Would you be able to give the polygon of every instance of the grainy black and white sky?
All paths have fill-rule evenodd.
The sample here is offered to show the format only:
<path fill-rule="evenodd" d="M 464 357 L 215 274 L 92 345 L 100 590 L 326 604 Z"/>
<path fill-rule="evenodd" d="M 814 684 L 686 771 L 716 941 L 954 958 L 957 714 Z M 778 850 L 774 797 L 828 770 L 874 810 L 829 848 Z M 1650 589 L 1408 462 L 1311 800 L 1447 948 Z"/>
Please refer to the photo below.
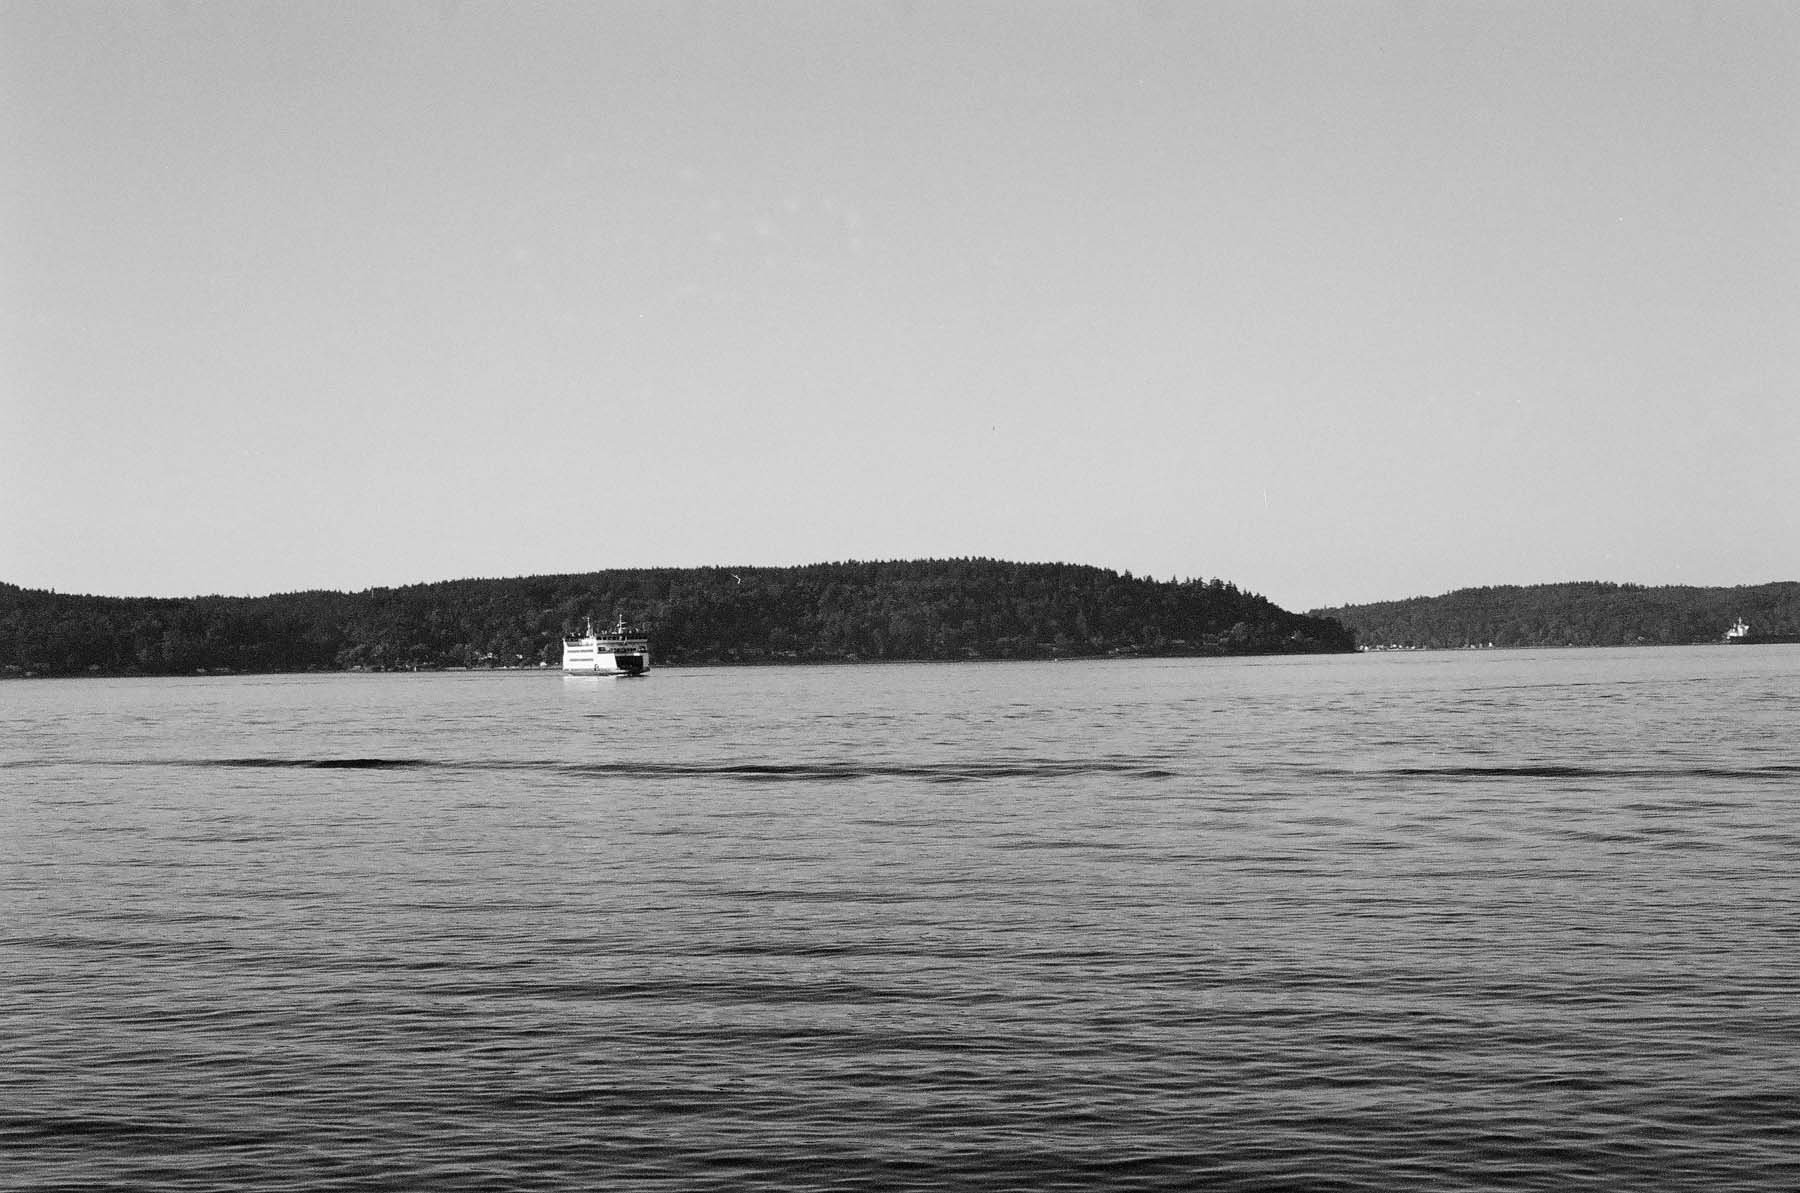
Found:
<path fill-rule="evenodd" d="M 0 580 L 108 594 L 250 593 L 644 565 L 758 564 L 974 554 L 1228 579 L 1293 608 L 1439 592 L 1462 585 L 1588 579 L 1731 584 L 1800 577 L 1800 5 L 1787 0 L 1397 0 L 516 3 L 3 0 L 0 22 Z"/>

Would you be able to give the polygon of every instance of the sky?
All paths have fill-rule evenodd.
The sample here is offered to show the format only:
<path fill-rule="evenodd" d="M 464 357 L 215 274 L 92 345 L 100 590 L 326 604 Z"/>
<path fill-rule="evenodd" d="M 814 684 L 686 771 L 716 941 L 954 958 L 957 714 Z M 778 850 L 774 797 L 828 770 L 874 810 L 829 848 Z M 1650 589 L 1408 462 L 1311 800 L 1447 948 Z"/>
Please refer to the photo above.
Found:
<path fill-rule="evenodd" d="M 616 568 L 964 556 L 1092 564 L 1162 578 L 1223 578 L 1295 610 L 1471 587 L 1590 579 L 1723 586 L 1800 578 L 1800 5 L 1787 0 L 1448 0 L 656 2 L 0 0 L 0 581 L 112 595 L 250 594 Z"/>

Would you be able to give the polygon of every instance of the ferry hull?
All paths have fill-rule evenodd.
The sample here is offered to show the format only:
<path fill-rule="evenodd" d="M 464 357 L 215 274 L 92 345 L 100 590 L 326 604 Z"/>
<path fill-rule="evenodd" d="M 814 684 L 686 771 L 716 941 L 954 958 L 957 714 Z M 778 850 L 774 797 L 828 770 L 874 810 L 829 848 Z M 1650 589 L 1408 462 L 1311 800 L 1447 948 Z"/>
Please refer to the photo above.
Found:
<path fill-rule="evenodd" d="M 637 654 L 617 655 L 603 654 L 595 659 L 570 660 L 565 658 L 563 670 L 567 673 L 625 676 L 641 676 L 649 669 L 647 656 Z"/>
<path fill-rule="evenodd" d="M 650 652 L 648 639 L 629 634 L 621 618 L 615 632 L 596 635 L 590 623 L 587 634 L 578 638 L 565 638 L 563 645 L 562 671 L 569 674 L 636 676 L 645 674 L 650 668 Z"/>

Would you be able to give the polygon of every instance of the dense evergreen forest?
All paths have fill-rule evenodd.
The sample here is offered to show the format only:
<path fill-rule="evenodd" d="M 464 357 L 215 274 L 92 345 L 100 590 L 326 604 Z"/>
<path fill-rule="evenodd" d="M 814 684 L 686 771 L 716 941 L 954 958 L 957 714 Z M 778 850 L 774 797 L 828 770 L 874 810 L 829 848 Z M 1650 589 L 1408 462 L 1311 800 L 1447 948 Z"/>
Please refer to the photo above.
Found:
<path fill-rule="evenodd" d="M 1742 618 L 1758 633 L 1800 633 L 1800 583 L 1788 582 L 1730 588 L 1584 583 L 1461 589 L 1445 595 L 1313 611 L 1315 615 L 1335 618 L 1355 633 L 1362 645 L 1438 648 L 1491 645 L 1501 647 L 1664 645 L 1718 642 L 1735 619 Z"/>
<path fill-rule="evenodd" d="M 316 591 L 258 597 L 120 598 L 60 594 L 0 584 L 0 675 L 156 674 L 558 665 L 563 635 L 619 617 L 651 636 L 655 664 L 685 664 L 1077 657 L 1123 655 L 1319 652 L 1353 650 L 1354 638 L 1336 621 L 1293 614 L 1221 580 L 1162 582 L 1087 566 L 959 559 L 903 562 L 846 562 L 784 568 L 642 569 L 508 579 L 470 579 L 348 593 Z"/>

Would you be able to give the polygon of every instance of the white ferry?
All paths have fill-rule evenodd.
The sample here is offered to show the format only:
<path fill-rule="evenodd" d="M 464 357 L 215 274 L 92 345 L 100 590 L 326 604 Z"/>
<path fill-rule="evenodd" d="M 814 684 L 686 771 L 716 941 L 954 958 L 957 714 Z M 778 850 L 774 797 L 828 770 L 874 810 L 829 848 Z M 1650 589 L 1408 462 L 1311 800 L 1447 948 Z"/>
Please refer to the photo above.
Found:
<path fill-rule="evenodd" d="M 1729 644 L 1763 645 L 1800 643 L 1800 633 L 1786 632 L 1755 632 L 1740 616 L 1725 634 L 1724 641 Z"/>
<path fill-rule="evenodd" d="M 583 637 L 566 637 L 563 642 L 562 670 L 567 673 L 630 676 L 640 676 L 649 670 L 650 662 L 649 644 L 646 638 L 629 633 L 622 616 L 613 631 L 596 635 L 590 618 Z"/>

